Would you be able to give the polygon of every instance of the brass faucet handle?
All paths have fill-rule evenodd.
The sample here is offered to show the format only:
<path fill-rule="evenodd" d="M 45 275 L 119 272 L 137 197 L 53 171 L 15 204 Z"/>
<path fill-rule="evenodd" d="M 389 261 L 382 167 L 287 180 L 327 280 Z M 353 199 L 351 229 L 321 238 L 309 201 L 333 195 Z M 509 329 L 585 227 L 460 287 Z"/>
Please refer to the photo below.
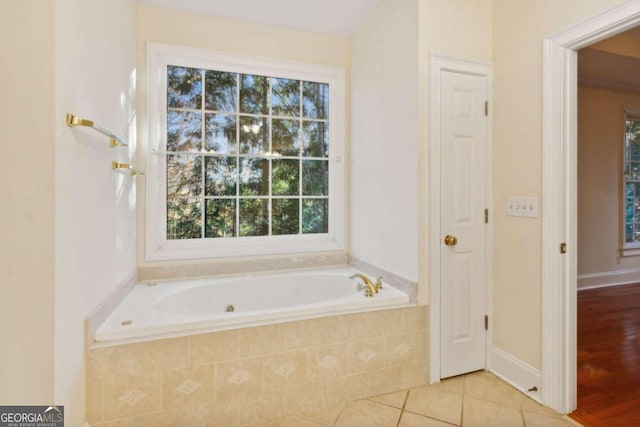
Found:
<path fill-rule="evenodd" d="M 382 283 L 382 276 L 378 276 L 380 277 L 377 277 L 375 285 L 376 290 L 379 290 L 383 288 Z"/>
<path fill-rule="evenodd" d="M 365 294 L 365 297 L 372 297 L 374 294 L 372 290 L 370 288 L 366 287 L 364 294 Z"/>

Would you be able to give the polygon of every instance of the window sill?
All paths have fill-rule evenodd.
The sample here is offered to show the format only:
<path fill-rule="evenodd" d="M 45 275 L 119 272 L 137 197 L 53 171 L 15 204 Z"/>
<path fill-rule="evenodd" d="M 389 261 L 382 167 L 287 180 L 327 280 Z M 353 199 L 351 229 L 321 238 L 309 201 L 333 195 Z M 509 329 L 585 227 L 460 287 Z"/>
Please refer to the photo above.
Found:
<path fill-rule="evenodd" d="M 640 256 L 640 246 L 636 247 L 629 247 L 621 248 L 620 251 L 620 256 L 624 257 L 633 256 Z"/>
<path fill-rule="evenodd" d="M 329 234 L 321 234 L 317 235 L 297 236 L 268 236 L 257 238 L 237 238 L 225 240 L 218 239 L 204 240 L 163 241 L 160 245 L 148 244 L 146 255 L 146 261 L 172 261 L 211 258 L 276 255 L 302 253 L 340 251 L 344 250 L 344 246 L 340 240 L 332 238 Z"/>

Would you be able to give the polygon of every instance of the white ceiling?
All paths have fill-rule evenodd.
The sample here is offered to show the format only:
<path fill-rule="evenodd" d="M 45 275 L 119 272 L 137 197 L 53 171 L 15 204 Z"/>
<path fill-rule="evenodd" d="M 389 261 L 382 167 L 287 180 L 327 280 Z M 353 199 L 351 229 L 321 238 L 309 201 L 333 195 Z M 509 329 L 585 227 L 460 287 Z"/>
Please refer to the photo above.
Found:
<path fill-rule="evenodd" d="M 302 30 L 346 36 L 351 35 L 359 23 L 381 0 L 138 0 L 139 2 L 158 6 L 258 23 Z"/>

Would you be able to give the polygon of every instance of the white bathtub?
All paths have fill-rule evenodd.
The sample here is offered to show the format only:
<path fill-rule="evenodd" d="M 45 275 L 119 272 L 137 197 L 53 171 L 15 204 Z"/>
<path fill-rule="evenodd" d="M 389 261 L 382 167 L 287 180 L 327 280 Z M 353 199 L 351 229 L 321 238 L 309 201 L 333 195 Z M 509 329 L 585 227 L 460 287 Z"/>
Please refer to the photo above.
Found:
<path fill-rule="evenodd" d="M 357 285 L 361 280 L 348 278 L 359 271 L 347 266 L 306 271 L 247 275 L 219 278 L 194 279 L 136 285 L 131 292 L 96 331 L 94 338 L 96 342 L 141 340 L 156 337 L 183 335 L 193 333 L 237 328 L 386 308 L 396 308 L 410 305 L 408 295 L 383 282 L 383 289 L 372 297 L 365 297 L 363 291 L 357 291 Z"/>

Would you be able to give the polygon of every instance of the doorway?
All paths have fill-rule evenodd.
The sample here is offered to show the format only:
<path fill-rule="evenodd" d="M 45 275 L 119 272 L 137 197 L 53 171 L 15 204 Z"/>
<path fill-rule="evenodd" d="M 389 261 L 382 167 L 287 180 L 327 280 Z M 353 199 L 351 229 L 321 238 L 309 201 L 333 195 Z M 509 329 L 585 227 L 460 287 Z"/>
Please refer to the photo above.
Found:
<path fill-rule="evenodd" d="M 577 348 L 576 342 L 577 296 L 577 73 L 577 50 L 637 26 L 640 22 L 640 1 L 632 1 L 610 10 L 589 20 L 544 40 L 543 95 L 543 194 L 542 323 L 542 399 L 544 404 L 564 413 L 568 413 L 576 409 L 576 370 Z"/>
<path fill-rule="evenodd" d="M 491 243 L 491 223 L 487 210 L 491 196 L 491 152 L 490 148 L 491 124 L 487 107 L 490 103 L 492 68 L 490 64 L 432 56 L 430 71 L 430 209 L 429 231 L 430 235 L 430 281 L 429 285 L 430 305 L 430 379 L 432 383 L 448 377 L 487 368 L 490 331 L 487 315 L 490 311 Z"/>

